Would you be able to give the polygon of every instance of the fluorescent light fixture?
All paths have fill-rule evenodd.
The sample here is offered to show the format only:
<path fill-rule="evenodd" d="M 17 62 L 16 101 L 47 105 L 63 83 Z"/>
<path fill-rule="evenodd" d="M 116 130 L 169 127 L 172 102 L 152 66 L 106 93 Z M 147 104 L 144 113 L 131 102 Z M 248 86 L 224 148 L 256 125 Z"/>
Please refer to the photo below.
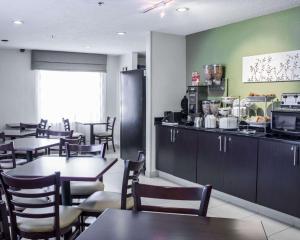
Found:
<path fill-rule="evenodd" d="M 174 0 L 164 0 L 159 2 L 155 4 L 154 4 L 150 7 L 147 8 L 142 11 L 142 13 L 146 13 L 155 9 L 158 8 L 165 6 L 173 1 Z"/>
<path fill-rule="evenodd" d="M 184 12 L 189 11 L 189 8 L 185 7 L 179 7 L 181 8 L 177 8 L 176 11 L 180 12 Z"/>
<path fill-rule="evenodd" d="M 126 34 L 126 32 L 117 32 L 117 36 L 118 35 L 122 36 Z"/>
<path fill-rule="evenodd" d="M 23 25 L 25 23 L 21 20 L 15 20 L 12 22 L 16 25 Z"/>

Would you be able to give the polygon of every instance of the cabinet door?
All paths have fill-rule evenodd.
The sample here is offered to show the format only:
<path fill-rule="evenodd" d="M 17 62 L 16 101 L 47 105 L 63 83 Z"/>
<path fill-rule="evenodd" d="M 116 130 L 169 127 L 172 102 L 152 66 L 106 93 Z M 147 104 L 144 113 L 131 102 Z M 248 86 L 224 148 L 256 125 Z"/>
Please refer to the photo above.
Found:
<path fill-rule="evenodd" d="M 254 202 L 256 201 L 256 191 L 257 169 L 257 157 L 258 143 L 257 139 L 247 137 L 231 136 L 224 136 L 224 151 L 224 192 L 235 196 L 241 198 Z"/>
<path fill-rule="evenodd" d="M 171 141 L 171 136 L 173 129 L 173 128 L 161 126 L 157 126 L 156 129 L 156 168 L 161 171 L 171 174 L 174 174 L 174 151 L 173 144 Z"/>
<path fill-rule="evenodd" d="M 258 160 L 258 180 L 257 199 L 259 204 L 272 208 L 297 217 L 300 217 L 300 193 L 299 189 L 300 183 L 300 170 L 298 153 L 299 151 L 299 146 L 290 144 L 268 140 L 260 140 Z"/>
<path fill-rule="evenodd" d="M 173 144 L 174 153 L 174 175 L 181 178 L 194 182 L 196 182 L 196 173 L 197 151 L 197 144 L 198 136 L 197 132 L 189 130 L 179 129 L 174 129 L 175 132 L 174 139 L 175 144 Z"/>
<path fill-rule="evenodd" d="M 223 191 L 223 156 L 222 149 L 223 151 L 222 142 L 222 135 L 208 132 L 200 132 L 198 138 L 198 145 L 197 168 L 197 183 L 204 185 L 206 184 L 210 184 L 214 187 L 212 188 Z"/>

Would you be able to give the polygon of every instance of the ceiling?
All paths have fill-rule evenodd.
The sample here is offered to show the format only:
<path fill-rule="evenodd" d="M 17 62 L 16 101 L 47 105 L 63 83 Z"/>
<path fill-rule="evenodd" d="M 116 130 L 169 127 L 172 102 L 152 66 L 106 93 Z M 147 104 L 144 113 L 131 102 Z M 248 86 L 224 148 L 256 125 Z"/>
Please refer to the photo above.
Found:
<path fill-rule="evenodd" d="M 99 0 L 0 0 L 0 39 L 9 39 L 7 43 L 0 42 L 0 48 L 15 48 L 38 49 L 115 54 L 121 54 L 134 51 L 145 51 L 147 32 L 152 31 L 186 35 L 235 22 L 295 7 L 300 5 L 300 0 L 253 0 L 249 1 L 241 0 L 175 0 L 165 8 L 165 18 L 160 17 L 161 9 L 156 9 L 145 14 L 141 13 L 142 10 L 161 0 L 103 0 L 104 4 L 98 7 Z M 190 11 L 181 13 L 176 11 L 177 7 L 188 7 Z M 23 25 L 16 26 L 11 22 L 17 19 L 24 21 Z M 123 36 L 118 36 L 116 32 L 128 32 Z"/>

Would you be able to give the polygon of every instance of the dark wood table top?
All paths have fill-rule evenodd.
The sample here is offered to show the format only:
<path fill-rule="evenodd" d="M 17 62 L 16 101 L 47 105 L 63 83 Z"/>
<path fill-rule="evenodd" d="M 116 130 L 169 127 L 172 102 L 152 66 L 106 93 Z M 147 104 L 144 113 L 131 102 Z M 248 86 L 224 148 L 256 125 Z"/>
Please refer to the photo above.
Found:
<path fill-rule="evenodd" d="M 6 172 L 11 176 L 26 177 L 39 177 L 51 175 L 55 172 L 60 172 L 62 180 L 67 181 L 96 181 L 100 177 L 110 168 L 117 162 L 118 158 L 113 158 L 85 157 L 73 157 L 68 160 L 64 157 L 47 156 L 43 156 L 35 160 L 10 171 Z"/>
<path fill-rule="evenodd" d="M 21 130 L 23 131 L 16 129 L 7 129 L 9 130 L 5 130 L 3 131 L 6 137 L 24 137 L 32 135 L 36 132 L 35 131 L 25 130 Z"/>
<path fill-rule="evenodd" d="M 75 122 L 82 125 L 104 125 L 105 123 L 105 125 L 108 123 L 104 122 Z"/>
<path fill-rule="evenodd" d="M 207 218 L 195 216 L 142 212 L 136 213 L 132 211 L 108 209 L 85 231 L 76 240 L 91 240 L 95 239 L 112 240 L 189 240 L 267 240 L 262 224 L 254 222 L 248 221 L 220 218 Z"/>
<path fill-rule="evenodd" d="M 14 128 L 12 129 L 20 128 L 20 123 L 7 123 L 6 126 L 8 128 Z M 38 123 L 27 123 L 26 121 L 26 125 L 27 124 L 33 125 Z"/>
<path fill-rule="evenodd" d="M 33 151 L 47 148 L 49 147 L 58 146 L 60 141 L 59 139 L 55 139 L 37 138 L 34 137 L 30 138 L 20 138 L 13 140 L 14 144 L 14 147 L 16 151 Z M 8 143 L 12 141 L 7 141 L 4 143 Z"/>

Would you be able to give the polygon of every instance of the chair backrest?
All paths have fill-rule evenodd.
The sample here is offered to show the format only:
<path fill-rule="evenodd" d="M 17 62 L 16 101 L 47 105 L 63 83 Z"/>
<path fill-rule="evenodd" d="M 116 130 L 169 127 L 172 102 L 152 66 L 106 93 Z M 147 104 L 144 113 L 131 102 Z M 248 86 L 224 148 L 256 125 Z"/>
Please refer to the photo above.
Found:
<path fill-rule="evenodd" d="M 111 131 L 111 132 L 113 136 L 114 131 L 115 121 L 116 121 L 116 117 L 114 117 L 111 121 L 111 119 L 109 116 L 107 119 L 107 129 L 105 130 L 110 131 Z"/>
<path fill-rule="evenodd" d="M 48 138 L 48 129 L 45 129 L 37 128 L 35 133 L 35 137 L 38 138 Z"/>
<path fill-rule="evenodd" d="M 2 226 L 0 233 L 0 239 L 10 240 L 11 239 L 10 234 L 8 219 L 8 216 L 5 202 L 1 200 L 0 201 L 0 222 Z"/>
<path fill-rule="evenodd" d="M 5 142 L 5 133 L 4 132 L 0 132 L 0 142 Z"/>
<path fill-rule="evenodd" d="M 127 199 L 128 198 L 133 196 L 132 188 L 132 184 L 133 182 L 137 182 L 140 174 L 143 169 L 145 161 L 135 161 L 125 160 L 124 162 L 125 166 L 124 171 L 122 184 L 121 199 L 121 209 L 126 209 L 126 205 Z"/>
<path fill-rule="evenodd" d="M 67 143 L 65 144 L 66 148 L 66 152 L 67 158 L 78 156 L 79 154 L 84 156 L 86 154 L 99 154 L 101 158 L 104 158 L 105 156 L 106 143 L 99 144 L 95 145 L 89 145 L 71 144 Z"/>
<path fill-rule="evenodd" d="M 65 147 L 66 143 L 73 144 L 80 144 L 80 139 L 81 141 L 80 137 L 76 137 L 72 138 L 60 138 L 59 152 L 59 156 L 67 156 L 66 152 L 66 148 Z M 65 155 L 63 154 L 65 151 Z"/>
<path fill-rule="evenodd" d="M 46 129 L 48 121 L 49 120 L 43 119 L 41 119 L 39 124 L 38 127 L 42 129 Z"/>
<path fill-rule="evenodd" d="M 212 187 L 211 185 L 207 185 L 202 188 L 200 187 L 197 188 L 193 187 L 169 187 L 140 184 L 138 182 L 134 182 L 133 184 L 134 206 L 134 210 L 139 211 L 146 211 L 163 212 L 170 213 L 189 214 L 202 216 L 206 216 L 209 202 L 211 193 Z M 142 204 L 141 198 L 165 199 L 172 200 L 198 201 L 200 201 L 200 205 L 199 209 L 184 208 L 166 207 L 146 205 Z"/>
<path fill-rule="evenodd" d="M 70 123 L 69 119 L 66 119 L 62 118 L 64 129 L 66 131 L 70 131 L 71 130 L 70 127 Z"/>
<path fill-rule="evenodd" d="M 73 134 L 73 130 L 69 131 L 60 131 L 50 130 L 50 128 L 47 132 L 48 136 L 48 138 L 53 137 L 62 137 L 71 138 Z"/>
<path fill-rule="evenodd" d="M 16 167 L 15 152 L 13 142 L 12 142 L 5 144 L 1 144 L 0 147 L 0 152 L 2 152 L 4 153 L 1 153 L 0 164 L 0 169 L 12 169 Z M 5 165 L 8 165 L 8 167 L 5 167 Z"/>
<path fill-rule="evenodd" d="M 21 132 L 23 130 L 32 129 L 30 130 L 35 129 L 39 127 L 39 124 L 34 124 L 20 123 L 20 128 Z"/>
<path fill-rule="evenodd" d="M 3 172 L 0 175 L 1 182 L 7 202 L 9 213 L 11 225 L 11 231 L 13 239 L 17 239 L 15 234 L 18 233 L 26 237 L 26 233 L 23 232 L 18 228 L 16 218 L 19 217 L 30 219 L 34 219 L 53 218 L 54 229 L 52 233 L 58 240 L 60 232 L 59 221 L 59 206 L 60 198 L 59 194 L 60 180 L 60 173 L 56 173 L 52 175 L 46 177 L 34 178 L 19 178 L 10 176 Z M 34 203 L 23 200 L 26 199 L 31 199 L 33 198 L 48 198 L 49 201 L 42 203 Z M 25 208 L 38 209 L 38 211 L 29 213 L 21 210 Z M 30 189 L 38 189 L 33 193 Z M 50 191 L 46 191 L 42 188 L 48 188 Z"/>

